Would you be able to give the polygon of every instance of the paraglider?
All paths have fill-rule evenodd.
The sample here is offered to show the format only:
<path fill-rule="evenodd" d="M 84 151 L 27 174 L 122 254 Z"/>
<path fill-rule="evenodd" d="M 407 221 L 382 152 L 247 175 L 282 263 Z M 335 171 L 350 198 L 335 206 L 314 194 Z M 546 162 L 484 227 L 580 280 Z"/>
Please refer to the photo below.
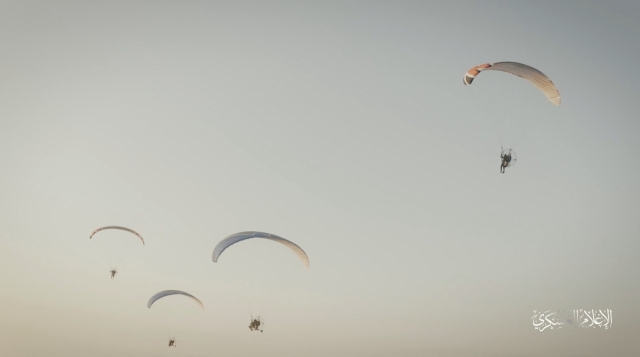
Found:
<path fill-rule="evenodd" d="M 114 229 L 126 231 L 131 233 L 137 236 L 142 242 L 144 245 L 144 240 L 141 235 L 136 232 L 133 230 L 125 227 L 117 226 L 106 226 L 97 229 L 92 232 L 90 236 L 90 239 L 97 233 L 103 230 L 110 229 Z"/>
<path fill-rule="evenodd" d="M 500 172 L 504 174 L 505 170 L 506 166 L 507 167 L 513 166 L 517 160 L 515 153 L 512 149 L 503 149 L 500 156 L 501 157 L 501 161 Z"/>
<path fill-rule="evenodd" d="M 143 245 L 145 244 L 144 240 L 141 235 L 136 232 L 133 230 L 125 227 L 117 226 L 105 226 L 97 229 L 93 231 L 90 235 L 90 239 L 92 239 L 94 235 L 101 231 L 109 229 L 123 230 L 124 231 L 131 233 L 136 236 L 142 241 Z M 118 273 L 117 268 L 111 268 L 110 272 L 111 274 L 111 279 L 115 279 L 114 278 L 117 274 Z M 122 263 L 122 261 L 119 262 Z"/>
<path fill-rule="evenodd" d="M 245 232 L 241 232 L 230 235 L 218 243 L 214 249 L 212 256 L 213 262 L 217 262 L 220 256 L 226 249 L 232 245 L 244 240 L 254 238 L 261 238 L 271 240 L 279 243 L 287 247 L 295 253 L 302 262 L 304 266 L 308 269 L 310 264 L 307 254 L 296 244 L 290 241 L 275 235 L 268 233 L 252 231 Z"/>
<path fill-rule="evenodd" d="M 525 64 L 513 62 L 498 62 L 496 63 L 487 63 L 476 66 L 467 71 L 463 79 L 463 83 L 467 85 L 471 84 L 476 76 L 480 74 L 481 71 L 495 70 L 509 73 L 520 77 L 532 83 L 555 105 L 560 105 L 560 95 L 554 84 L 545 74 L 538 70 Z"/>
<path fill-rule="evenodd" d="M 260 316 L 258 316 L 255 320 L 252 315 L 251 320 L 249 327 L 250 331 L 260 331 L 262 334 L 263 330 L 259 328 L 261 324 L 264 324 L 264 322 L 262 322 Z"/>
<path fill-rule="evenodd" d="M 148 308 L 149 308 L 158 300 L 167 296 L 176 295 L 182 295 L 187 297 L 191 299 L 195 302 L 204 310 L 204 306 L 201 301 L 194 296 L 188 293 L 182 291 L 176 290 L 167 290 L 159 292 L 152 296 L 148 302 Z"/>
<path fill-rule="evenodd" d="M 165 290 L 157 293 L 152 296 L 149 300 L 147 305 L 149 309 L 157 300 L 158 300 L 168 296 L 177 295 L 181 295 L 187 297 L 196 303 L 204 310 L 204 306 L 200 300 L 194 296 L 190 294 L 183 291 L 175 290 Z M 169 342 L 169 347 L 175 347 L 175 338 L 171 338 Z"/>

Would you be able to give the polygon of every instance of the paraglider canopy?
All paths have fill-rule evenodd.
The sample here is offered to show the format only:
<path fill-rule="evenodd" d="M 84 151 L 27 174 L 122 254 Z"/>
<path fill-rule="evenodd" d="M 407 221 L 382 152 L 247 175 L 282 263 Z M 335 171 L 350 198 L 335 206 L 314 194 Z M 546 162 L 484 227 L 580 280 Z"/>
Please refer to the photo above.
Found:
<path fill-rule="evenodd" d="M 133 230 L 125 227 L 117 226 L 106 226 L 97 229 L 92 232 L 90 236 L 90 239 L 97 233 L 103 230 L 112 229 L 114 229 L 126 231 L 131 233 L 137 236 L 142 242 L 144 245 L 144 240 L 141 235 L 136 232 Z"/>
<path fill-rule="evenodd" d="M 174 295 L 182 295 L 188 297 L 198 304 L 204 311 L 204 307 L 201 301 L 194 296 L 190 294 L 183 291 L 175 290 L 166 290 L 157 293 L 150 298 L 148 302 L 148 308 L 149 308 L 158 300 L 167 296 Z"/>
<path fill-rule="evenodd" d="M 538 70 L 525 64 L 514 62 L 499 62 L 495 63 L 487 63 L 476 66 L 467 71 L 463 79 L 463 83 L 467 85 L 471 84 L 476 76 L 478 76 L 482 71 L 495 70 L 505 72 L 518 76 L 528 81 L 533 84 L 555 105 L 560 105 L 560 95 L 554 84 L 545 74 Z"/>
<path fill-rule="evenodd" d="M 253 238 L 259 238 L 266 239 L 277 242 L 287 247 L 296 254 L 306 268 L 308 269 L 310 264 L 308 257 L 304 250 L 294 243 L 281 237 L 268 233 L 253 231 L 249 231 L 245 232 L 241 232 L 230 235 L 218 243 L 214 249 L 212 257 L 213 262 L 217 262 L 220 256 L 228 247 L 241 241 Z"/>

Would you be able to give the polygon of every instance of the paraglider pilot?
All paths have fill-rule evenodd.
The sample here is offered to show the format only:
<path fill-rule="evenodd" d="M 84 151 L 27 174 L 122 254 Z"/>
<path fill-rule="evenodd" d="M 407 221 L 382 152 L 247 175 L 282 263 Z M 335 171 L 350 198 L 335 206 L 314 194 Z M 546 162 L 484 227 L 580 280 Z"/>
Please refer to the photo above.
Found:
<path fill-rule="evenodd" d="M 117 274 L 117 270 L 115 269 L 113 269 L 110 271 L 111 275 L 111 279 L 114 279 L 115 275 Z"/>
<path fill-rule="evenodd" d="M 259 316 L 257 319 L 253 319 L 252 317 L 252 320 L 249 326 L 249 328 L 251 331 L 255 330 L 259 330 L 260 332 L 264 332 L 261 330 L 260 329 L 260 324 L 261 324 Z"/>
<path fill-rule="evenodd" d="M 175 339 L 170 339 L 168 346 L 169 347 L 176 347 L 175 343 Z"/>
<path fill-rule="evenodd" d="M 505 169 L 509 164 L 511 160 L 511 155 L 512 154 L 508 153 L 507 154 L 501 153 L 501 157 L 502 161 L 501 163 L 500 172 L 503 173 L 505 172 Z"/>

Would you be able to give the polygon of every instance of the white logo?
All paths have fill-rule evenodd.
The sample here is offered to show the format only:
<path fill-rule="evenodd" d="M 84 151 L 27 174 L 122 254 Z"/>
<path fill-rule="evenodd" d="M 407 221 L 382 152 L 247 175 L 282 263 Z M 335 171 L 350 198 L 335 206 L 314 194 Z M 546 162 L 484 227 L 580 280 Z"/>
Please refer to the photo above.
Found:
<path fill-rule="evenodd" d="M 565 326 L 572 326 L 576 328 L 580 327 L 585 328 L 598 328 L 610 329 L 612 322 L 612 310 L 608 309 L 604 310 L 590 310 L 576 309 L 574 310 L 565 310 L 551 311 L 549 310 L 542 312 L 535 310 L 532 319 L 533 325 L 535 329 L 541 332 L 548 328 L 551 329 L 559 329 Z"/>

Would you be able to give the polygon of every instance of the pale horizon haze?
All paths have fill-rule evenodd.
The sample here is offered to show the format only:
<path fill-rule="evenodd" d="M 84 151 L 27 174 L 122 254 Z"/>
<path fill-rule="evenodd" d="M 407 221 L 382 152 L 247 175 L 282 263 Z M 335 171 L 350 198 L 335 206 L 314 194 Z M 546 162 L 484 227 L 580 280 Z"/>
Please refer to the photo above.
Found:
<path fill-rule="evenodd" d="M 437 356 L 441 357 L 640 356 L 640 89 L 640 1 L 552 1 L 0 1 L 0 355 L 10 357 L 204 356 L 267 357 Z M 610 329 L 567 328 L 538 332 L 532 325 L 533 311 L 611 308 L 614 320 Z M 562 96 L 561 106 L 552 105 L 538 89 L 519 77 L 495 71 L 481 73 L 471 85 L 462 85 L 463 74 L 475 65 L 504 61 L 521 62 L 539 69 L 552 79 Z M 305 250 L 311 262 L 308 271 L 291 251 L 271 241 L 254 239 L 231 246 L 215 264 L 210 257 L 217 242 L 242 230 L 269 232 L 293 241 Z M 166 297 L 147 309 L 147 301 L 155 292 L 183 289 L 201 300 L 206 309 L 181 296 Z M 133 228 L 145 238 L 145 245 L 128 232 L 105 230 L 88 239 L 92 230 L 109 224 Z M 517 163 L 499 174 L 501 146 L 516 150 Z M 264 318 L 264 333 L 248 331 L 250 315 Z M 177 348 L 167 348 L 168 339 L 175 337 Z M 119 275 L 110 280 L 110 268 L 117 267 Z"/>

